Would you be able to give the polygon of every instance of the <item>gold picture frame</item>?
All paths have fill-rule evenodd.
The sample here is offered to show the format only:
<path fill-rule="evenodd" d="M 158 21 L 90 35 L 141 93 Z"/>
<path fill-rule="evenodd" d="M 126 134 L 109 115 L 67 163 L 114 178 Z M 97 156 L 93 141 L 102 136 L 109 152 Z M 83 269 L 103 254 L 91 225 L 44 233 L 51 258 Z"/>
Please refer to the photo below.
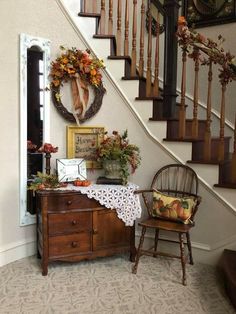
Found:
<path fill-rule="evenodd" d="M 104 137 L 105 127 L 95 126 L 82 127 L 72 126 L 67 126 L 67 158 L 83 158 L 86 162 L 86 168 L 101 168 L 101 165 L 97 161 L 96 151 L 102 141 Z"/>

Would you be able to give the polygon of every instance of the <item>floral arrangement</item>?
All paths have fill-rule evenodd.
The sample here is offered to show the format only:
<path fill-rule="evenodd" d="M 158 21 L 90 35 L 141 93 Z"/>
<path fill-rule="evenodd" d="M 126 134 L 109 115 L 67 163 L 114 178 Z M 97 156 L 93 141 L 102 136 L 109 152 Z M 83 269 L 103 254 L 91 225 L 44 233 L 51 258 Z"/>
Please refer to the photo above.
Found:
<path fill-rule="evenodd" d="M 188 56 L 194 59 L 200 56 L 199 49 L 208 55 L 209 59 L 203 57 L 199 59 L 202 65 L 209 64 L 210 61 L 221 66 L 219 70 L 220 74 L 219 73 L 220 82 L 223 84 L 227 84 L 232 81 L 236 79 L 236 67 L 233 62 L 234 62 L 234 56 L 229 53 L 231 52 L 225 52 L 222 47 L 222 43 L 226 40 L 220 35 L 218 37 L 218 43 L 209 38 L 205 38 L 202 34 L 188 28 L 187 23 L 184 16 L 180 16 L 178 20 L 178 28 L 176 34 L 178 38 L 178 42 L 184 51 L 188 53 Z"/>
<path fill-rule="evenodd" d="M 28 187 L 28 190 L 33 190 L 33 191 L 46 189 L 47 188 L 57 188 L 66 186 L 67 184 L 58 182 L 58 178 L 57 175 L 51 174 L 46 174 L 41 172 L 37 172 L 37 174 L 34 178 L 33 180 Z"/>
<path fill-rule="evenodd" d="M 53 147 L 52 144 L 48 143 L 46 143 L 42 145 L 38 150 L 38 152 L 45 153 L 50 153 L 48 154 L 53 153 L 59 152 L 58 151 L 58 147 Z"/>
<path fill-rule="evenodd" d="M 119 160 L 121 167 L 121 176 L 123 180 L 123 183 L 126 183 L 129 175 L 129 167 L 131 167 L 131 173 L 134 173 L 140 164 L 141 159 L 140 152 L 139 148 L 135 145 L 129 143 L 128 136 L 128 132 L 126 129 L 123 134 L 119 134 L 119 132 L 115 131 L 112 132 L 112 135 L 108 135 L 107 132 L 104 135 L 104 139 L 99 146 L 97 151 L 98 161 L 102 163 L 107 160 Z"/>
<path fill-rule="evenodd" d="M 50 75 L 52 79 L 51 83 L 51 87 L 58 87 L 63 86 L 63 82 L 68 82 L 71 78 L 75 78 L 79 75 L 81 79 L 94 86 L 97 87 L 102 83 L 102 76 L 100 71 L 104 66 L 103 61 L 96 58 L 91 57 L 90 52 L 88 49 L 84 52 L 74 47 L 70 49 L 66 49 L 65 47 L 61 46 L 60 48 L 62 51 L 61 55 L 54 61 L 51 64 L 51 68 Z"/>

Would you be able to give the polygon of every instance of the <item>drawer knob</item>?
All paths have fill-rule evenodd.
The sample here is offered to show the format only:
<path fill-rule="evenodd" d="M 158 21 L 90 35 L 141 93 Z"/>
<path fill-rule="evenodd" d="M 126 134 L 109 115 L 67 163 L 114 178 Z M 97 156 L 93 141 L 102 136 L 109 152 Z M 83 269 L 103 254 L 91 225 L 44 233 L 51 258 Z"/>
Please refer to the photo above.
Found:
<path fill-rule="evenodd" d="M 93 229 L 93 234 L 97 234 L 98 233 L 98 229 Z"/>
<path fill-rule="evenodd" d="M 71 245 L 74 249 L 75 248 L 78 246 L 78 243 L 74 241 L 71 243 Z"/>
<path fill-rule="evenodd" d="M 71 223 L 72 225 L 76 225 L 78 222 L 75 220 L 74 219 Z"/>
<path fill-rule="evenodd" d="M 72 201 L 68 200 L 67 203 L 67 205 L 71 205 L 72 203 Z"/>

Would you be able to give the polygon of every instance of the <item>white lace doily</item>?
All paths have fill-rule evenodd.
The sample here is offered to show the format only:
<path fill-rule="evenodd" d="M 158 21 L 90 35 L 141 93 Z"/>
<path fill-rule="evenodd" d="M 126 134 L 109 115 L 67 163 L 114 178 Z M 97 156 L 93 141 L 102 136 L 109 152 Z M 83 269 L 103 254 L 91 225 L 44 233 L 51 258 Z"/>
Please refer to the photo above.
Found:
<path fill-rule="evenodd" d="M 128 183 L 126 186 L 118 185 L 103 185 L 93 184 L 87 187 L 77 187 L 70 184 L 65 188 L 60 188 L 60 190 L 74 190 L 79 191 L 83 194 L 86 194 L 89 198 L 93 198 L 99 202 L 100 204 L 105 206 L 106 208 L 115 209 L 119 218 L 124 222 L 126 226 L 132 226 L 137 218 L 141 218 L 141 207 L 139 197 L 132 192 L 138 189 L 138 186 L 132 183 Z"/>

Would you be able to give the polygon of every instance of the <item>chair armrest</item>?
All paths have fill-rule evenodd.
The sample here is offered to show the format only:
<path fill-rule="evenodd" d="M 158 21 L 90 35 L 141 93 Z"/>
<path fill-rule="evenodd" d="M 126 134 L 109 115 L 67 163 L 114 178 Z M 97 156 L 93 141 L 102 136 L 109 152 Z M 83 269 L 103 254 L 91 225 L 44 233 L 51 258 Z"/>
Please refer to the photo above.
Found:
<path fill-rule="evenodd" d="M 138 190 L 134 191 L 134 194 L 150 193 L 149 192 L 151 193 L 155 191 L 155 189 L 146 189 L 142 190 Z"/>

